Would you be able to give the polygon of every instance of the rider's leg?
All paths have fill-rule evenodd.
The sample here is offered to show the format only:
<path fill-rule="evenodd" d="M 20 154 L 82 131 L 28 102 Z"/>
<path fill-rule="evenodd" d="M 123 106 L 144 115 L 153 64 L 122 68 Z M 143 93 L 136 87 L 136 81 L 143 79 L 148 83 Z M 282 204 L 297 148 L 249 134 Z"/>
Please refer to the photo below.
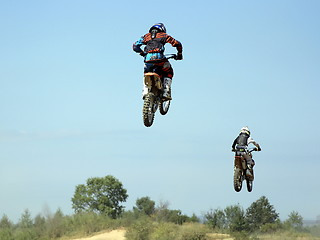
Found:
<path fill-rule="evenodd" d="M 249 168 L 249 165 L 251 169 L 253 165 L 253 160 L 250 155 L 251 154 L 244 154 L 243 156 L 245 159 Z"/>
<path fill-rule="evenodd" d="M 173 70 L 169 61 L 165 61 L 163 65 L 162 70 L 164 78 L 164 83 L 163 81 L 164 87 L 163 97 L 168 99 L 171 100 L 171 87 L 173 75 Z"/>
<path fill-rule="evenodd" d="M 172 79 L 167 77 L 165 77 L 164 80 L 164 88 L 163 97 L 170 100 L 172 99 L 171 96 L 171 89 Z"/>
<path fill-rule="evenodd" d="M 253 173 L 252 169 L 254 165 L 254 162 L 250 154 L 244 154 L 243 157 L 245 158 L 247 165 L 247 170 L 246 172 L 247 176 L 253 177 Z"/>

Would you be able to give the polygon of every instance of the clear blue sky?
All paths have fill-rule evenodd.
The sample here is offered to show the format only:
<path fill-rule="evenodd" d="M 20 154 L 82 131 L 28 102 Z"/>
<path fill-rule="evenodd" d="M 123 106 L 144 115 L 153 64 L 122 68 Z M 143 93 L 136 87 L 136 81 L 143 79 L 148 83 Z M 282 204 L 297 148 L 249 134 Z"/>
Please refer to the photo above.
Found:
<path fill-rule="evenodd" d="M 239 204 L 245 208 L 262 196 L 266 196 L 280 214 L 281 219 L 286 219 L 290 212 L 297 211 L 306 219 L 315 219 L 320 213 L 320 183 L 319 179 L 320 159 L 319 144 L 320 92 L 320 14 L 320 2 L 315 0 L 250 1 L 163 1 L 153 5 L 132 1 L 69 1 L 17 0 L 0 2 L 0 192 L 0 217 L 4 214 L 16 222 L 27 207 L 34 216 L 49 207 L 53 213 L 59 206 L 65 214 L 72 214 L 71 201 L 76 185 L 84 183 L 90 177 L 115 176 L 123 183 L 129 194 L 125 209 L 130 210 L 138 197 L 148 196 L 157 202 L 168 201 L 171 209 L 181 209 L 183 213 L 200 215 L 209 210 Z M 141 114 L 142 104 L 141 96 L 143 67 L 143 59 L 132 51 L 132 44 L 156 22 L 164 22 L 169 34 L 182 42 L 184 49 L 184 61 L 172 61 L 175 72 L 173 83 L 173 100 L 167 116 L 156 115 L 155 122 L 151 128 L 144 127 Z M 232 142 L 243 125 L 248 125 L 252 132 L 252 137 L 262 145 L 262 151 L 254 154 L 256 176 L 253 192 L 249 194 L 245 189 L 237 194 L 233 189 L 233 154 L 230 150 Z M 176 51 L 167 45 L 167 54 Z"/>

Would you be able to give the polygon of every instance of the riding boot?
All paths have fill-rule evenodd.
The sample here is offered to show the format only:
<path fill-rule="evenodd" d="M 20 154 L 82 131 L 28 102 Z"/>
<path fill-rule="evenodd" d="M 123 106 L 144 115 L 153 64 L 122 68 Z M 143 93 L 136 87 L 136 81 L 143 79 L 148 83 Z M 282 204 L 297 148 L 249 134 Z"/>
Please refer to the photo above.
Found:
<path fill-rule="evenodd" d="M 163 98 L 167 99 L 165 100 L 169 100 L 173 99 L 171 97 L 171 87 L 172 79 L 170 78 L 166 78 L 168 77 L 164 78 L 164 83 L 163 94 Z"/>
<path fill-rule="evenodd" d="M 250 178 L 254 177 L 253 176 L 252 164 L 251 166 L 251 164 L 247 164 L 247 166 L 246 175 Z"/>

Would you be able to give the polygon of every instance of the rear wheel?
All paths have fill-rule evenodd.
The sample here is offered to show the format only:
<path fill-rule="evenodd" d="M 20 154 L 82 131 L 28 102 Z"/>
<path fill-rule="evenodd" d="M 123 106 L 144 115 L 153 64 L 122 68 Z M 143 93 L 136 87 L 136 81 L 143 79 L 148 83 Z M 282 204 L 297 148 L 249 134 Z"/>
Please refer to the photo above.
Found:
<path fill-rule="evenodd" d="M 236 192 L 237 192 L 241 191 L 242 187 L 242 177 L 241 170 L 237 168 L 235 168 L 234 171 L 234 188 Z"/>
<path fill-rule="evenodd" d="M 144 99 L 143 112 L 143 118 L 144 124 L 146 127 L 150 127 L 153 123 L 154 119 L 154 99 L 155 99 L 153 94 L 147 94 Z"/>
<path fill-rule="evenodd" d="M 170 106 L 170 100 L 165 101 L 161 100 L 160 103 L 159 109 L 161 114 L 163 115 L 167 114 L 168 111 Z"/>

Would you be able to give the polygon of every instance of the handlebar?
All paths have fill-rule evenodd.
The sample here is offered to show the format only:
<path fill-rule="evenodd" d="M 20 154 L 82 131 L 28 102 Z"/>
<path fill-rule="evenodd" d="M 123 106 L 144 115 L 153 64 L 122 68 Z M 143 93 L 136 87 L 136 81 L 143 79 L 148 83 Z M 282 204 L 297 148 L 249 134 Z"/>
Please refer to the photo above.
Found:
<path fill-rule="evenodd" d="M 255 147 L 251 149 L 248 149 L 249 154 L 250 153 L 254 151 L 258 151 L 258 149 L 259 148 Z"/>
<path fill-rule="evenodd" d="M 175 59 L 176 61 L 177 55 L 178 54 L 166 54 L 165 57 L 167 59 Z"/>
<path fill-rule="evenodd" d="M 246 149 L 246 152 L 249 153 L 253 152 L 254 151 L 259 151 L 259 149 L 256 147 L 250 149 Z M 234 149 L 232 151 L 236 152 L 238 150 Z M 260 151 L 261 151 L 262 150 L 260 150 Z"/>

